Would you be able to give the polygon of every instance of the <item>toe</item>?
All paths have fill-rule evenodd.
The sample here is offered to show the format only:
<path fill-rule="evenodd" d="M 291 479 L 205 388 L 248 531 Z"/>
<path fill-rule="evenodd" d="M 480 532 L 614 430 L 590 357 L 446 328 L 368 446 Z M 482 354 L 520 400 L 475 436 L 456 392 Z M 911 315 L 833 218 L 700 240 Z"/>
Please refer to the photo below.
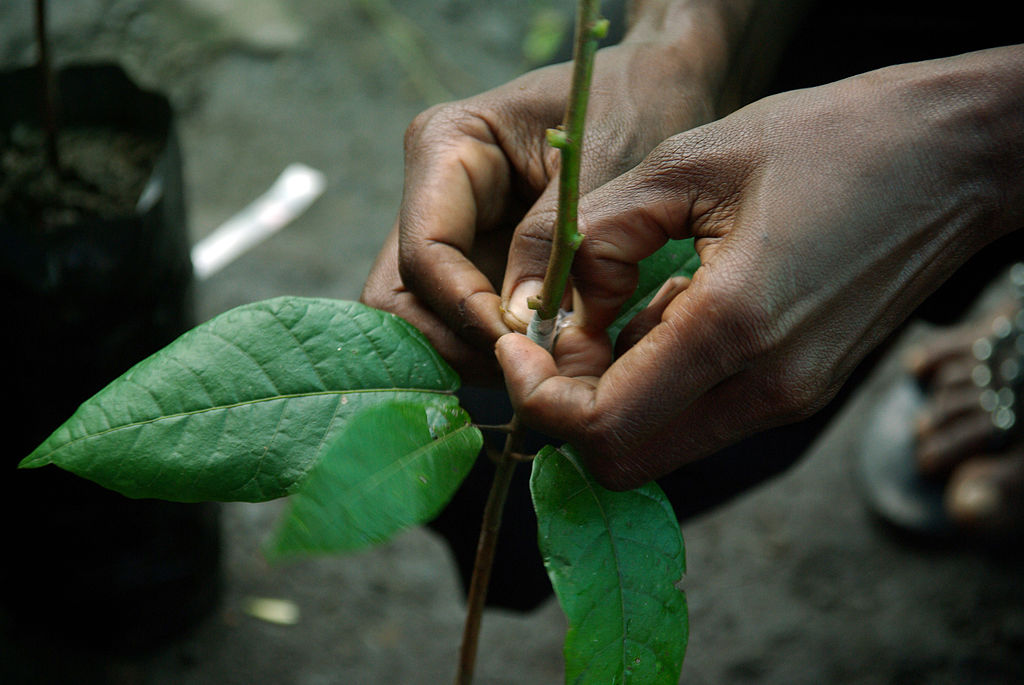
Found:
<path fill-rule="evenodd" d="M 984 538 L 1001 540 L 1024 537 L 1024 446 L 1019 445 L 1014 449 L 1000 455 L 979 457 L 967 461 L 954 471 L 947 489 L 946 502 L 947 509 L 954 520 L 965 529 L 976 532 Z"/>
<path fill-rule="evenodd" d="M 917 454 L 918 466 L 922 473 L 932 476 L 946 474 L 971 455 L 976 454 L 985 449 L 990 441 L 992 433 L 992 425 L 988 415 L 980 412 L 969 412 L 942 423 L 933 423 L 931 418 L 919 423 L 919 436 Z"/>

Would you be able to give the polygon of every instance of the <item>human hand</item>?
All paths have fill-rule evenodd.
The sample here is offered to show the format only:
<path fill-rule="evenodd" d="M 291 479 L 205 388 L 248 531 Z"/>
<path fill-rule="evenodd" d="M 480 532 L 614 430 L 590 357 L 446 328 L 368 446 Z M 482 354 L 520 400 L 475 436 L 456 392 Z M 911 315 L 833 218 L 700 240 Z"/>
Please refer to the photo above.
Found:
<path fill-rule="evenodd" d="M 767 98 L 724 119 L 665 141 L 638 167 L 586 196 L 580 205 L 580 231 L 586 236 L 575 262 L 573 279 L 583 305 L 578 327 L 565 329 L 552 356 L 519 335 L 503 335 L 496 347 L 512 400 L 525 423 L 579 447 L 596 477 L 611 488 L 631 488 L 758 431 L 805 417 L 826 404 L 864 355 L 886 337 L 919 302 L 983 244 L 1020 225 L 1022 216 L 1019 107 L 1024 79 L 1019 48 L 888 69 L 826 86 Z M 693 236 L 703 264 L 690 283 L 672 282 L 623 338 L 636 343 L 606 369 L 607 343 L 597 333 L 609 324 L 636 284 L 636 263 L 669 240 Z"/>
<path fill-rule="evenodd" d="M 562 123 L 571 74 L 570 63 L 533 71 L 503 86 L 470 99 L 433 108 L 418 117 L 407 132 L 405 190 L 399 217 L 369 276 L 362 298 L 367 304 L 396 313 L 420 329 L 469 382 L 497 382 L 500 377 L 492 349 L 496 338 L 514 328 L 525 328 L 527 312 L 505 309 L 498 294 L 510 242 L 516 245 L 522 259 L 544 267 L 550 242 L 547 232 L 556 207 L 558 154 L 545 143 L 545 131 Z M 581 187 L 585 192 L 633 166 L 664 137 L 712 118 L 711 76 L 686 65 L 699 64 L 701 70 L 711 70 L 713 59 L 688 60 L 684 50 L 652 41 L 628 40 L 598 53 L 592 85 Z"/>

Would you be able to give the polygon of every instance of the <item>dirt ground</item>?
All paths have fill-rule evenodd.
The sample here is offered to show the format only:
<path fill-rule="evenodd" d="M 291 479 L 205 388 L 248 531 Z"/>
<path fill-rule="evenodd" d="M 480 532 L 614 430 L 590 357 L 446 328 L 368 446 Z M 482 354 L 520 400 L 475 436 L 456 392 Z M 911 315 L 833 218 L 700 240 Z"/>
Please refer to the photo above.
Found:
<path fill-rule="evenodd" d="M 402 196 L 402 133 L 415 114 L 434 102 L 468 95 L 505 82 L 527 68 L 521 44 L 532 16 L 549 5 L 562 10 L 571 3 L 511 0 L 352 0 L 78 0 L 51 3 L 57 60 L 117 58 L 142 82 L 168 91 L 180 117 L 192 235 L 197 241 L 265 190 L 288 164 L 299 161 L 325 173 L 327 191 L 303 217 L 198 286 L 201 319 L 247 302 L 283 294 L 355 299 Z M 738 501 L 686 524 L 691 637 L 682 682 L 694 684 L 988 684 L 1024 682 L 1024 587 L 1021 561 L 960 550 L 916 548 L 899 542 L 872 523 L 856 490 L 855 453 L 870 410 L 891 377 L 892 361 L 857 396 L 799 467 Z M 106 667 L 87 655 L 39 654 L 39 682 L 84 682 L 61 663 L 89 663 L 99 682 L 209 685 L 299 685 L 388 683 L 432 685 L 450 681 L 461 630 L 463 603 L 449 552 L 436 536 L 420 529 L 368 554 L 270 566 L 258 551 L 280 505 L 225 505 L 225 589 L 220 609 L 185 638 L 152 655 Z M 493 610 L 485 616 L 477 681 L 482 685 L 561 682 L 563 618 L 555 602 L 525 615 Z M 29 2 L 2 2 L 0 6 L 0 63 L 25 64 L 31 59 Z M 288 626 L 260 620 L 246 610 L 251 598 L 286 599 L 299 609 L 298 621 Z"/>

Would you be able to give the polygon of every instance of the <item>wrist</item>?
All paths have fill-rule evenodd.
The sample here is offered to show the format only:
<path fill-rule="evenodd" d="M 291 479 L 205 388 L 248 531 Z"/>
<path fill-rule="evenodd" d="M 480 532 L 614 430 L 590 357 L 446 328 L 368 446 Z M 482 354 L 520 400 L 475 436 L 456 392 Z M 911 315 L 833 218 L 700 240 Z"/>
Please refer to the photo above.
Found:
<path fill-rule="evenodd" d="M 643 43 L 655 47 L 666 61 L 675 66 L 689 83 L 697 83 L 712 100 L 717 115 L 724 115 L 755 99 L 773 74 L 778 59 L 793 29 L 809 4 L 809 0 L 634 0 L 630 4 L 628 27 L 623 43 Z"/>
<path fill-rule="evenodd" d="M 883 83 L 879 94 L 898 118 L 895 125 L 919 132 L 918 146 L 928 152 L 927 161 L 932 165 L 936 180 L 943 182 L 959 196 L 965 231 L 960 238 L 973 249 L 977 249 L 1001 236 L 1024 227 L 1024 129 L 1021 125 L 1021 114 L 1024 110 L 1024 45 L 975 52 L 950 58 L 908 64 L 865 74 L 870 84 Z"/>
<path fill-rule="evenodd" d="M 635 0 L 630 5 L 627 31 L 622 41 L 623 45 L 643 45 L 661 64 L 662 69 L 670 70 L 678 74 L 680 81 L 703 92 L 712 101 L 717 100 L 728 69 L 731 46 L 736 39 L 736 30 L 724 7 L 731 3 L 685 0 Z"/>

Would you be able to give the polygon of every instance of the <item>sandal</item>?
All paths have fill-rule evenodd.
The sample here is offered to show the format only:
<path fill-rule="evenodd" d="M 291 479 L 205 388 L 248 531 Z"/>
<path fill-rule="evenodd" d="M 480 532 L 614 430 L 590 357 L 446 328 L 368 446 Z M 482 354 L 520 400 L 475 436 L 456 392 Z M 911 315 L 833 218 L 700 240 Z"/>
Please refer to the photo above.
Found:
<path fill-rule="evenodd" d="M 1016 264 L 1008 272 L 1013 294 L 1010 305 L 992 319 L 990 331 L 969 343 L 965 340 L 955 352 L 950 348 L 948 358 L 959 357 L 947 370 L 945 381 L 960 384 L 955 393 L 965 399 L 934 411 L 939 415 L 938 430 L 930 430 L 933 436 L 945 430 L 943 449 L 929 449 L 921 419 L 931 402 L 929 384 L 922 381 L 922 367 L 897 376 L 868 416 L 869 431 L 865 431 L 859 446 L 858 479 L 869 509 L 882 521 L 898 530 L 923 539 L 942 540 L 963 535 L 972 509 L 991 511 L 1005 503 L 992 498 L 992 488 L 951 487 L 951 482 L 964 483 L 956 469 L 980 455 L 997 455 L 988 460 L 997 461 L 1003 453 L 1024 451 L 1024 418 L 1021 395 L 1024 390 L 1024 264 Z M 947 362 L 932 358 L 929 364 L 937 369 Z M 956 365 L 963 371 L 947 373 Z M 949 381 L 950 376 L 962 375 L 959 380 Z M 949 512 L 956 509 L 956 520 Z"/>

